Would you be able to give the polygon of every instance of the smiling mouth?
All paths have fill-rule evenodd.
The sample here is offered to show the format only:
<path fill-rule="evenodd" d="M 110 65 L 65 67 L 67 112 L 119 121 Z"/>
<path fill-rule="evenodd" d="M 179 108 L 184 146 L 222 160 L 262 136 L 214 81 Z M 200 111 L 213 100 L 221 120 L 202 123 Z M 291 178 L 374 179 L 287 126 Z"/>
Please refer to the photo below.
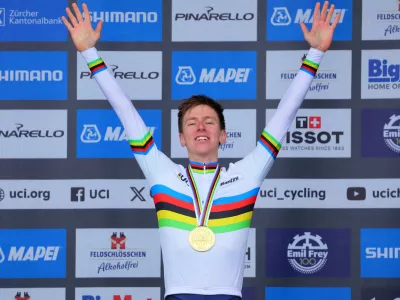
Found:
<path fill-rule="evenodd" d="M 199 137 L 198 137 L 194 140 L 199 141 L 206 141 L 210 139 L 207 137 L 201 136 Z"/>

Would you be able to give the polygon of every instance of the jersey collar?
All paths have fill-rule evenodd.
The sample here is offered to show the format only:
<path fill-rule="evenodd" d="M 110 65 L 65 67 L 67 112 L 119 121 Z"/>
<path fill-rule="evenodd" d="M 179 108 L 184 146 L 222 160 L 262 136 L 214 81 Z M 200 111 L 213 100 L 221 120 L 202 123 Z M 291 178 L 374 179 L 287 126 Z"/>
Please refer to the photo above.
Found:
<path fill-rule="evenodd" d="M 193 172 L 193 173 L 200 174 L 213 174 L 218 166 L 218 162 L 208 162 L 206 163 L 193 161 L 189 161 L 189 163 Z"/>

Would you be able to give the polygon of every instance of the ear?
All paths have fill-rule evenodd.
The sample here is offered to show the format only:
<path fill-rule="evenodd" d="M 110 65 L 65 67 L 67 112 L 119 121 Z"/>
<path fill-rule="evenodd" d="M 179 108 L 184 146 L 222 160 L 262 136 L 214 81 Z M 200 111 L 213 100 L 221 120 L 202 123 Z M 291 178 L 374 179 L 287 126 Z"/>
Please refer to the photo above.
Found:
<path fill-rule="evenodd" d="M 222 130 L 220 134 L 219 140 L 220 144 L 224 144 L 226 141 L 226 135 L 227 137 L 226 132 L 226 130 Z"/>
<path fill-rule="evenodd" d="M 182 133 L 179 133 L 179 137 L 181 146 L 184 147 L 186 146 L 185 140 Z"/>

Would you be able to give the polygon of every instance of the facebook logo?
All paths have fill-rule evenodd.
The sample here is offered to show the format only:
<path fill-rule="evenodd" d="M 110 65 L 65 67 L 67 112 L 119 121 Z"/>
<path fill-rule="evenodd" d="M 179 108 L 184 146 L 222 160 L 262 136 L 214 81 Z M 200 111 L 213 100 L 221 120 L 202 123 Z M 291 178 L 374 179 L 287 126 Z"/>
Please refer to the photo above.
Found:
<path fill-rule="evenodd" d="M 85 188 L 81 187 L 72 187 L 71 190 L 71 201 L 74 202 L 78 202 L 85 201 Z"/>

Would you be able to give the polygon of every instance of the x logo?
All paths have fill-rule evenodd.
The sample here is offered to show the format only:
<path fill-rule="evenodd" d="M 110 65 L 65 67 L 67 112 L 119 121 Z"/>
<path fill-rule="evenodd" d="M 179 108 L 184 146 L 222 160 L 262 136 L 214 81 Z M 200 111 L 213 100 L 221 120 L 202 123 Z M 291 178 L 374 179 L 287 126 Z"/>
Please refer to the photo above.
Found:
<path fill-rule="evenodd" d="M 146 201 L 146 200 L 141 193 L 145 188 L 146 187 L 142 187 L 139 191 L 136 187 L 131 187 L 131 189 L 135 194 L 135 196 L 130 200 L 133 201 L 137 198 L 139 198 L 140 201 Z"/>

